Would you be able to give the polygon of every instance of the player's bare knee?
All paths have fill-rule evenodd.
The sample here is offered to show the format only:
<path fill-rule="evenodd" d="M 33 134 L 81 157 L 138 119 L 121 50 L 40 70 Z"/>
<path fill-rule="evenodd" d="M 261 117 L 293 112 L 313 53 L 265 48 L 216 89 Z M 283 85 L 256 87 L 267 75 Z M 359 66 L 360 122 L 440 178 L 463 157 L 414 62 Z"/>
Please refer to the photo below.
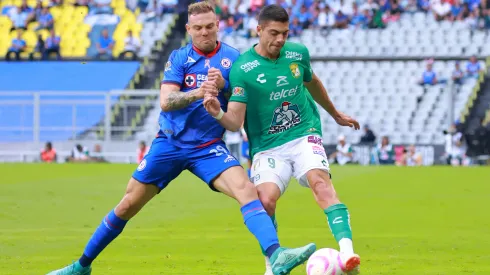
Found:
<path fill-rule="evenodd" d="M 259 193 L 259 198 L 264 208 L 270 217 L 271 216 L 275 213 L 275 212 L 277 200 L 274 197 L 267 194 L 261 193 Z"/>
<path fill-rule="evenodd" d="M 236 185 L 235 183 L 232 191 L 234 195 L 236 200 L 241 204 L 246 204 L 246 203 L 258 198 L 257 191 L 255 188 L 254 184 L 249 181 L 250 180 L 244 179 L 246 180 L 238 181 L 237 181 Z"/>

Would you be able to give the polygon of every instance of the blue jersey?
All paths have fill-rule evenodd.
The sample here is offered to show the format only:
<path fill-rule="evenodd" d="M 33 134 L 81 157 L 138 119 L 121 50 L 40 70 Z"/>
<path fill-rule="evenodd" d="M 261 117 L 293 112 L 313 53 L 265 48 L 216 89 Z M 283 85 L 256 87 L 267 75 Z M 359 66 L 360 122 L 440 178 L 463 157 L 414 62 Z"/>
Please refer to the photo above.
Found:
<path fill-rule="evenodd" d="M 200 87 L 207 79 L 208 69 L 213 68 L 220 69 L 223 77 L 226 83 L 224 89 L 220 91 L 218 98 L 221 104 L 222 109 L 226 111 L 228 101 L 224 94 L 229 91 L 229 85 L 228 78 L 232 63 L 239 57 L 239 51 L 224 43 L 218 42 L 217 46 L 213 52 L 206 54 L 202 52 L 191 44 L 185 46 L 172 52 L 165 67 L 164 78 L 162 83 L 167 84 L 173 84 L 179 86 L 181 92 L 187 92 Z M 159 120 L 160 130 L 157 136 L 167 138 L 169 143 L 180 148 L 192 148 L 201 147 L 219 140 L 222 138 L 225 130 L 214 118 L 209 115 L 202 104 L 202 100 L 198 100 L 187 107 L 179 110 L 165 112 L 161 111 Z"/>

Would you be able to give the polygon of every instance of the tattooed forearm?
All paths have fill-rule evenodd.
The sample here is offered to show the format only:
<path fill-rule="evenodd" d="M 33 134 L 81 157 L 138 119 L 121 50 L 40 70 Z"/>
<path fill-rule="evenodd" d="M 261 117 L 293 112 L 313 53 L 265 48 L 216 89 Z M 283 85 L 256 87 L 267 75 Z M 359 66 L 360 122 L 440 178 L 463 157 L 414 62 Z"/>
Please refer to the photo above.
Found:
<path fill-rule="evenodd" d="M 197 95 L 193 92 L 195 91 L 183 93 L 185 92 L 176 91 L 178 92 L 170 92 L 167 96 L 166 100 L 165 101 L 164 111 L 172 111 L 181 109 L 186 107 L 198 99 Z"/>

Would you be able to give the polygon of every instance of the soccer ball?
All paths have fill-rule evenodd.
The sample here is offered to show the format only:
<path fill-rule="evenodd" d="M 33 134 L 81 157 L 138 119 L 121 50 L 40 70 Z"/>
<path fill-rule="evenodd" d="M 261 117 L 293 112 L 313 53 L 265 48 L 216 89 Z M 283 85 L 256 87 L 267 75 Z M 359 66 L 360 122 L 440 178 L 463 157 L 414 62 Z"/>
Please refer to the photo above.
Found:
<path fill-rule="evenodd" d="M 307 262 L 306 269 L 307 275 L 342 275 L 344 274 L 341 268 L 341 263 L 340 254 L 337 250 L 329 248 L 322 248 L 313 253 L 310 257 Z"/>

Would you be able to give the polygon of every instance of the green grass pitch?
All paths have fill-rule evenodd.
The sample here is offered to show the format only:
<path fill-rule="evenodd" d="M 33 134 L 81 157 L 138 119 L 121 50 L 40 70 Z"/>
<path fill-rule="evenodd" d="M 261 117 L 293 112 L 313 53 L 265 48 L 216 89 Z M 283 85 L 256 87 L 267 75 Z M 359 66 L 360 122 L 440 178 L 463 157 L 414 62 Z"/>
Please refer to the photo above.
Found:
<path fill-rule="evenodd" d="M 424 274 L 429 275 L 490 274 L 490 213 L 490 168 L 424 167 L 420 168 L 343 166 L 332 166 L 333 181 L 341 199 L 350 208 L 356 252 L 362 256 L 362 274 Z M 0 164 L 0 274 L 44 274 L 78 259 L 88 239 L 105 214 L 113 208 L 122 196 L 129 177 L 136 165 L 82 165 Z M 93 264 L 93 274 L 139 274 L 143 275 L 174 274 L 205 275 L 210 274 L 263 275 L 264 260 L 260 253 L 259 246 L 243 224 L 238 205 L 233 200 L 209 190 L 205 184 L 189 173 L 184 173 L 159 195 L 130 222 L 123 233 L 100 256 Z M 278 205 L 279 235 L 283 246 L 297 246 L 316 241 L 318 247 L 338 247 L 329 230 L 324 214 L 316 205 L 309 190 L 293 182 Z M 299 266 L 291 275 L 305 274 L 305 266 Z"/>

